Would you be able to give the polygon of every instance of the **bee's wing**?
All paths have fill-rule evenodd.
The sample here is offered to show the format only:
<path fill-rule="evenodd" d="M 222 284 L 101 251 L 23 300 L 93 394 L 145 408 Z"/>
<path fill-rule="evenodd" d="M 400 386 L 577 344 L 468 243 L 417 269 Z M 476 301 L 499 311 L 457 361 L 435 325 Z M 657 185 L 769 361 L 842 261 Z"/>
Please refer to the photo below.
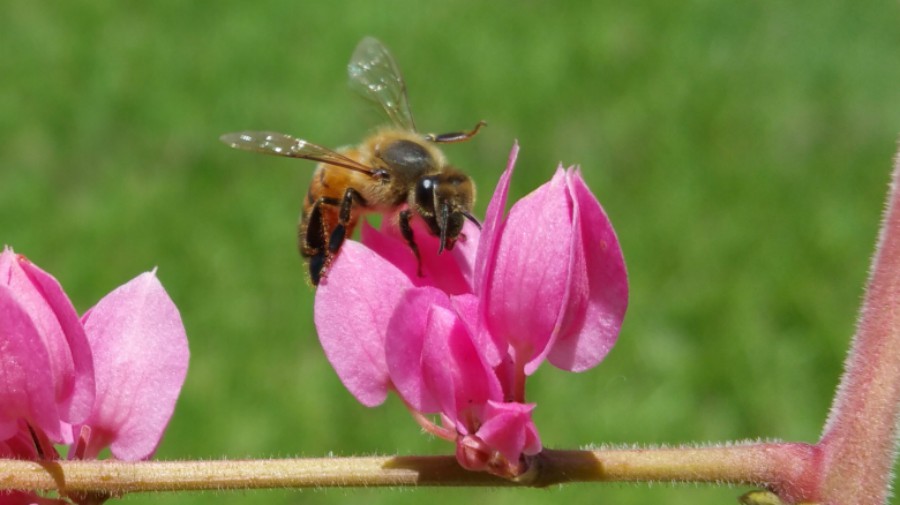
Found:
<path fill-rule="evenodd" d="M 220 137 L 221 141 L 233 148 L 279 156 L 305 159 L 322 162 L 371 175 L 375 170 L 348 157 L 321 146 L 277 132 L 255 131 L 243 131 L 241 132 L 225 134 Z"/>
<path fill-rule="evenodd" d="M 406 86 L 398 67 L 387 48 L 377 39 L 370 37 L 365 37 L 357 46 L 348 65 L 348 71 L 351 87 L 364 96 L 381 106 L 395 125 L 410 131 L 415 131 L 415 124 L 411 113 L 406 94 Z"/>

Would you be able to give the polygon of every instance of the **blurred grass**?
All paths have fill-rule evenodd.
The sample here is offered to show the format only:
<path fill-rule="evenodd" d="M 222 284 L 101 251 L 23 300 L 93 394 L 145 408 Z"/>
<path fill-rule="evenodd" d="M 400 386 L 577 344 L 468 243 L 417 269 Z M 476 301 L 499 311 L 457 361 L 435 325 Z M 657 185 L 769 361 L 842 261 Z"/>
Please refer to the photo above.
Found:
<path fill-rule="evenodd" d="M 424 437 L 395 399 L 379 409 L 364 409 L 343 390 L 319 349 L 311 319 L 312 300 L 295 247 L 294 227 L 312 164 L 230 151 L 216 140 L 221 133 L 244 129 L 277 129 L 332 146 L 355 142 L 377 125 L 346 87 L 345 65 L 354 46 L 363 35 L 376 35 L 392 48 L 409 83 L 411 104 L 423 130 L 454 130 L 486 118 L 491 125 L 474 142 L 446 149 L 456 165 L 468 168 L 481 190 L 478 213 L 482 213 L 514 138 L 523 145 L 512 194 L 520 197 L 548 178 L 557 162 L 582 164 L 586 178 L 616 225 L 629 267 L 633 297 L 620 343 L 601 367 L 577 376 L 544 368 L 529 383 L 545 445 L 568 448 L 594 443 L 682 443 L 762 437 L 815 441 L 827 411 L 854 322 L 900 128 L 900 13 L 895 3 L 737 1 L 736 2 L 485 2 L 303 3 L 287 1 L 135 4 L 15 2 L 5 7 L 0 30 L 0 239 L 59 277 L 81 311 L 112 288 L 153 266 L 182 311 L 191 342 L 192 364 L 179 406 L 158 456 L 165 459 L 450 452 L 450 445 Z M 546 503 L 596 498 L 606 503 L 734 504 L 740 489 L 581 485 L 549 490 L 364 490 L 183 494 L 129 497 L 127 503 L 407 503 L 488 500 L 492 503 Z"/>

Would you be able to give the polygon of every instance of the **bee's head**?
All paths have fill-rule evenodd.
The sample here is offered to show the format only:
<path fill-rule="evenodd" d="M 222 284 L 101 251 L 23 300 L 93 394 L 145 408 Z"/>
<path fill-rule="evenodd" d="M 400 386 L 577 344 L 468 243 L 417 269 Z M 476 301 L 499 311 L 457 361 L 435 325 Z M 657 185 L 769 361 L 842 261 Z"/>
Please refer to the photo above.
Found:
<path fill-rule="evenodd" d="M 452 250 L 462 230 L 466 218 L 479 225 L 471 213 L 475 195 L 475 189 L 471 179 L 464 173 L 451 167 L 445 167 L 441 172 L 424 176 L 417 181 L 412 202 L 414 209 L 423 219 L 427 224 L 432 234 L 440 239 L 440 253 L 445 249 Z"/>

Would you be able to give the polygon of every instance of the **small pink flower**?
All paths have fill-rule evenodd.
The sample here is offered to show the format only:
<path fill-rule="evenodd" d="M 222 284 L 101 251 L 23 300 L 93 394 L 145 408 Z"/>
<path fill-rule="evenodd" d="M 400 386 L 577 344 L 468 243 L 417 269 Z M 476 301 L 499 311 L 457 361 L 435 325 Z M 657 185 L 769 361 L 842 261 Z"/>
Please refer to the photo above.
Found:
<path fill-rule="evenodd" d="M 54 444 L 69 444 L 68 459 L 93 459 L 107 446 L 116 458 L 131 461 L 149 458 L 155 450 L 171 415 L 186 374 L 188 355 L 186 336 L 178 311 L 153 273 L 145 273 L 113 291 L 80 319 L 57 281 L 24 258 L 7 249 L 0 255 L 0 457 L 39 460 L 60 458 Z M 0 504 L 27 503 L 60 503 L 33 493 L 0 493 Z"/>
<path fill-rule="evenodd" d="M 416 260 L 391 221 L 380 232 L 363 225 L 362 245 L 350 242 L 332 266 L 328 280 L 318 287 L 314 318 L 326 354 L 344 384 L 367 407 L 382 403 L 390 389 L 395 389 L 422 425 L 434 434 L 456 442 L 458 459 L 463 467 L 513 478 L 527 470 L 527 457 L 541 451 L 541 442 L 531 417 L 534 404 L 525 403 L 525 380 L 545 359 L 568 371 L 582 371 L 597 365 L 615 344 L 627 304 L 627 277 L 620 247 L 603 209 L 584 184 L 578 169 L 558 169 L 553 179 L 515 204 L 505 216 L 506 197 L 518 149 L 516 145 L 490 203 L 482 230 L 467 222 L 460 244 L 448 254 L 438 255 L 439 242 L 414 220 L 414 234 L 422 255 L 422 277 L 417 276 Z M 431 423 L 422 414 L 440 414 L 441 426 Z"/>

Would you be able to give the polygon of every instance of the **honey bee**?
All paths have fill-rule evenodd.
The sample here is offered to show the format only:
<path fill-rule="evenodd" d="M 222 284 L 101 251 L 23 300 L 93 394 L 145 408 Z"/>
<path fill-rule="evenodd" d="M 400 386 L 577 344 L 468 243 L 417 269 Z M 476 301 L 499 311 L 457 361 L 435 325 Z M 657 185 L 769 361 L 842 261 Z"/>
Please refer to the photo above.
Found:
<path fill-rule="evenodd" d="M 347 66 L 351 87 L 380 106 L 391 122 L 356 146 L 334 150 L 280 133 L 261 131 L 247 131 L 225 134 L 220 139 L 231 147 L 278 156 L 307 159 L 318 162 L 305 201 L 298 229 L 300 255 L 308 261 L 310 282 L 317 286 L 324 277 L 346 238 L 352 234 L 361 216 L 368 213 L 380 213 L 397 220 L 401 234 L 417 259 L 421 276 L 421 257 L 410 221 L 416 216 L 422 219 L 430 233 L 439 238 L 439 252 L 452 249 L 460 236 L 466 219 L 480 226 L 476 218 L 471 214 L 475 196 L 475 188 L 470 176 L 449 164 L 437 144 L 461 142 L 471 139 L 486 123 L 480 120 L 472 130 L 440 134 L 422 134 L 417 132 L 406 94 L 406 85 L 390 52 L 380 41 L 367 36 L 357 46 Z"/>

